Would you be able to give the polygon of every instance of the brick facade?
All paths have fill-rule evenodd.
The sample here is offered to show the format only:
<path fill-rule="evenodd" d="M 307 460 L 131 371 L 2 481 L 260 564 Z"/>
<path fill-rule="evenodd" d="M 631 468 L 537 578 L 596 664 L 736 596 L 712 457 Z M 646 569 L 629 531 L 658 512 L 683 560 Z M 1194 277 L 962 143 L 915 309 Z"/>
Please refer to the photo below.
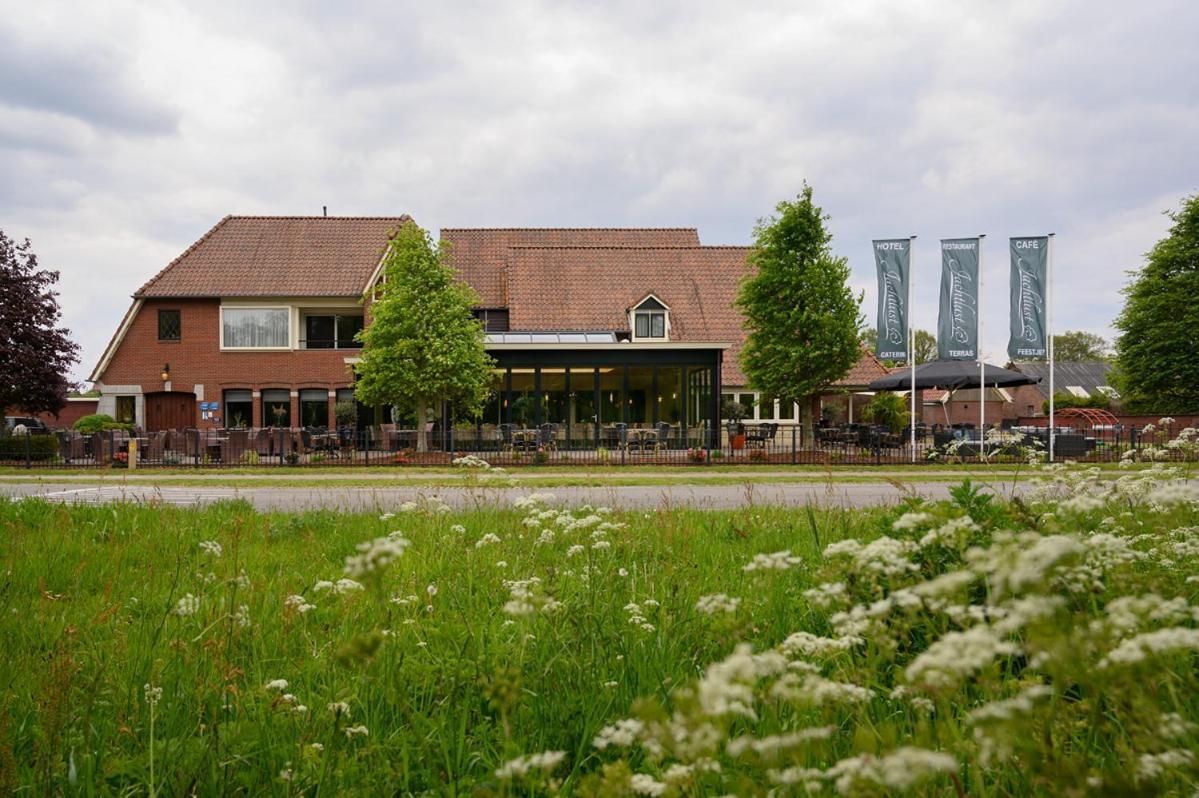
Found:
<path fill-rule="evenodd" d="M 123 340 L 97 382 L 107 396 L 102 397 L 100 412 L 112 412 L 104 401 L 113 402 L 110 393 L 117 394 L 136 388 L 143 395 L 167 390 L 194 394 L 198 403 L 194 425 L 201 428 L 224 426 L 224 390 L 251 389 L 254 397 L 252 426 L 263 426 L 261 392 L 265 389 L 287 389 L 291 394 L 291 420 L 298 427 L 300 389 L 321 389 L 330 392 L 351 387 L 351 374 L 345 358 L 358 354 L 358 350 L 332 349 L 233 352 L 220 350 L 220 301 L 216 299 L 146 299 L 132 320 Z M 158 310 L 177 309 L 181 315 L 181 335 L 178 341 L 158 341 Z M 217 421 L 202 421 L 198 402 L 222 402 Z M 335 426 L 333 412 L 334 398 L 328 398 L 328 426 Z M 170 364 L 170 380 L 165 384 L 160 376 L 166 364 Z M 137 418 L 144 419 L 141 399 Z"/>

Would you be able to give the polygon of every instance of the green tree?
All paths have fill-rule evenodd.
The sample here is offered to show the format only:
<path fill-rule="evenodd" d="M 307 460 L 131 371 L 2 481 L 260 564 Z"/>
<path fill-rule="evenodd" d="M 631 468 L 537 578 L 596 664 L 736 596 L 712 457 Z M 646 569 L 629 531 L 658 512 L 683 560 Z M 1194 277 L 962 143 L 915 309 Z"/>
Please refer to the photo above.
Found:
<path fill-rule="evenodd" d="M 1199 328 L 1199 194 L 1184 199 L 1180 211 L 1167 213 L 1174 223 L 1167 237 L 1157 242 L 1149 253 L 1144 267 L 1134 274 L 1124 290 L 1126 303 L 1114 326 L 1121 332 L 1116 342 L 1116 365 L 1113 383 L 1121 389 L 1127 407 L 1162 413 L 1199 412 L 1199 360 L 1194 351 L 1195 336 Z"/>
<path fill-rule="evenodd" d="M 862 320 L 859 311 L 861 297 L 855 297 L 848 285 L 850 270 L 846 259 L 833 256 L 822 210 L 812 202 L 812 188 L 805 183 L 801 194 L 793 201 L 780 202 L 773 217 L 759 221 L 754 230 L 754 245 L 748 259 L 754 271 L 743 280 L 735 306 L 742 312 L 749 337 L 741 353 L 741 364 L 752 386 L 787 403 L 800 402 L 805 423 L 810 423 L 810 399 L 834 381 L 845 376 L 861 356 L 859 333 Z"/>
<path fill-rule="evenodd" d="M 887 428 L 893 433 L 897 433 L 909 424 L 910 414 L 905 396 L 891 392 L 880 392 L 862 409 L 862 417 Z"/>
<path fill-rule="evenodd" d="M 1083 331 L 1068 331 L 1053 336 L 1055 362 L 1087 362 L 1104 360 L 1108 357 L 1109 345 L 1105 339 L 1095 334 Z"/>
<path fill-rule="evenodd" d="M 479 298 L 471 288 L 456 280 L 445 248 L 435 243 L 428 233 L 409 220 L 401 227 L 389 245 L 383 259 L 382 280 L 370 308 L 371 322 L 358 336 L 363 345 L 361 358 L 355 369 L 358 376 L 355 389 L 357 399 L 369 405 L 389 404 L 415 416 L 418 451 L 427 450 L 426 428 L 430 409 L 447 400 L 469 416 L 480 412 L 488 394 L 493 361 L 485 352 L 483 326 L 471 313 Z"/>

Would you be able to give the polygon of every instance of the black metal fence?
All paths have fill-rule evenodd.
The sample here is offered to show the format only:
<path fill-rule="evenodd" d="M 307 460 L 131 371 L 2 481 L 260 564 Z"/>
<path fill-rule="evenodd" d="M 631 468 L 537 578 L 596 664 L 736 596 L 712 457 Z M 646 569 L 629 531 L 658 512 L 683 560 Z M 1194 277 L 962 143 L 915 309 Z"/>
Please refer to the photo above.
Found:
<path fill-rule="evenodd" d="M 918 428 L 914 452 L 909 432 L 894 433 L 880 427 L 860 424 L 811 429 L 801 426 L 768 424 L 687 429 L 666 424 L 643 428 L 616 424 L 601 429 L 596 437 L 566 439 L 555 424 L 533 429 L 461 427 L 425 431 L 375 427 L 368 429 L 192 429 L 151 432 L 106 431 L 87 435 L 72 431 L 0 437 L 0 466 L 26 468 L 192 468 L 351 466 L 450 466 L 455 459 L 472 455 L 496 466 L 579 466 L 747 464 L 890 465 L 939 463 L 1019 463 L 1047 452 L 1048 430 L 1031 428 L 990 432 L 982 442 L 974 429 Z M 1079 429 L 1059 427 L 1055 436 L 1056 460 L 1103 462 L 1196 459 L 1199 449 L 1194 432 L 1171 427 Z"/>

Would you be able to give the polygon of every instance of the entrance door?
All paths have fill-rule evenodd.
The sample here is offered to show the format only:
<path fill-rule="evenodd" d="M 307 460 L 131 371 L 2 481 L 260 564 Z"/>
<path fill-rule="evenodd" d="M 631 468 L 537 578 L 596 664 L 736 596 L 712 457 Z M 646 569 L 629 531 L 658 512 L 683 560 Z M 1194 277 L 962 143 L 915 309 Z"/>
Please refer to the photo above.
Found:
<path fill-rule="evenodd" d="M 192 428 L 196 426 L 196 416 L 195 397 L 194 393 L 174 392 L 159 392 L 145 394 L 145 426 L 147 431 Z"/>

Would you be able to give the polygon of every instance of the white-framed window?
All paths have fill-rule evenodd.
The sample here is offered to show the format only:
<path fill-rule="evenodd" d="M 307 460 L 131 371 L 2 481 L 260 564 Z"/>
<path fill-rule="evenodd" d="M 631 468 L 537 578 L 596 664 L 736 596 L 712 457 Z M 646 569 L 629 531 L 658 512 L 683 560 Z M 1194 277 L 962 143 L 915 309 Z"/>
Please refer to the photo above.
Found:
<path fill-rule="evenodd" d="M 279 307 L 240 307 L 226 306 L 221 308 L 221 349 L 289 349 L 291 345 L 290 327 L 291 309 L 285 306 Z"/>
<path fill-rule="evenodd" d="M 634 307 L 631 311 L 632 340 L 662 341 L 669 340 L 669 308 L 654 296 L 649 295 Z"/>
<path fill-rule="evenodd" d="M 1069 393 L 1078 398 L 1089 398 L 1090 394 L 1081 386 L 1066 386 Z"/>

